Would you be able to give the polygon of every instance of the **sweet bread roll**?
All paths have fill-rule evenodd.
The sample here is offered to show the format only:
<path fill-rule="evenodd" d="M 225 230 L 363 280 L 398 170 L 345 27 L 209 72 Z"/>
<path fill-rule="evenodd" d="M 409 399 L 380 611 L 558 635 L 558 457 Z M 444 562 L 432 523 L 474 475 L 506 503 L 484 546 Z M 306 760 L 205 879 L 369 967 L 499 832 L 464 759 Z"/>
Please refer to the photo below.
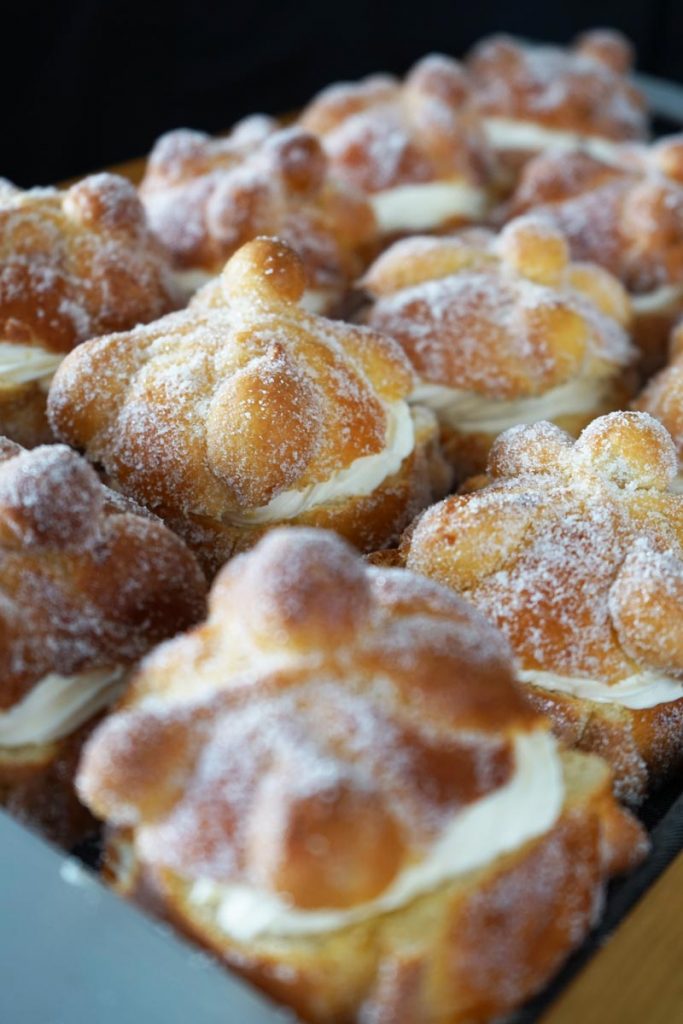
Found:
<path fill-rule="evenodd" d="M 669 332 L 683 310 L 683 135 L 672 135 L 651 146 L 624 146 L 618 168 L 585 153 L 542 155 L 528 163 L 507 211 L 512 216 L 532 210 L 539 211 L 566 235 L 574 259 L 596 262 L 619 278 L 631 294 L 634 311 L 634 336 L 642 352 L 642 370 L 645 377 L 664 363 Z"/>
<path fill-rule="evenodd" d="M 506 633 L 518 660 L 521 677 L 535 706 L 552 716 L 558 734 L 571 745 L 603 755 L 614 767 L 617 795 L 635 804 L 659 781 L 671 775 L 683 762 L 683 499 L 670 491 L 676 472 L 676 452 L 667 431 L 648 414 L 620 411 L 595 420 L 576 441 L 550 423 L 513 428 L 499 437 L 490 453 L 488 487 L 448 499 L 425 512 L 402 542 L 400 554 L 404 565 L 454 589 L 479 608 Z"/>
<path fill-rule="evenodd" d="M 159 649 L 145 662 L 120 710 L 102 725 L 86 747 L 79 774 L 80 796 L 112 829 L 109 858 L 119 891 L 151 906 L 308 1021 L 342 1024 L 384 1020 L 402 1024 L 478 1021 L 506 1013 L 542 986 L 594 923 L 606 879 L 634 864 L 645 850 L 641 828 L 611 798 L 607 766 L 596 758 L 559 752 L 546 723 L 515 689 L 511 659 L 504 639 L 476 610 L 445 590 L 404 571 L 367 568 L 341 539 L 322 530 L 277 530 L 225 568 L 214 584 L 207 623 Z"/>
<path fill-rule="evenodd" d="M 108 173 L 88 177 L 63 192 L 49 187 L 24 191 L 0 180 L 0 432 L 29 447 L 52 439 L 45 416 L 46 395 L 51 378 L 64 355 L 83 340 L 105 332 L 126 329 L 161 316 L 180 303 L 167 258 L 149 232 L 142 207 L 130 182 Z"/>
<path fill-rule="evenodd" d="M 628 297 L 618 281 L 598 266 L 570 261 L 564 236 L 541 218 L 528 216 L 511 222 L 498 236 L 485 229 L 470 229 L 449 237 L 416 236 L 394 243 L 370 268 L 362 282 L 375 301 L 367 317 L 371 326 L 394 337 L 400 343 L 419 377 L 412 400 L 432 407 L 440 421 L 446 449 L 460 479 L 484 468 L 490 444 L 500 432 L 515 424 L 550 419 L 575 434 L 596 415 L 622 405 L 628 396 L 628 365 L 635 355 L 625 330 L 631 317 Z"/>
<path fill-rule="evenodd" d="M 162 136 L 151 153 L 140 191 L 151 225 L 172 255 L 178 279 L 188 295 L 220 272 L 227 259 L 243 244 L 260 235 L 277 235 L 297 249 L 308 275 L 304 303 L 315 312 L 329 311 L 339 304 L 366 261 L 364 252 L 374 245 L 377 230 L 374 215 L 365 198 L 356 190 L 337 182 L 331 175 L 328 160 L 317 138 L 297 126 L 279 130 L 276 122 L 262 115 L 241 121 L 226 138 L 212 138 L 200 132 L 179 129 Z"/>
<path fill-rule="evenodd" d="M 335 172 L 345 181 L 368 194 L 383 235 L 441 228 L 480 220 L 488 210 L 496 170 L 477 116 L 473 113 L 470 86 L 460 64 L 445 56 L 432 54 L 417 63 L 403 81 L 387 75 L 375 75 L 356 83 L 340 83 L 324 89 L 303 112 L 300 122 L 303 127 L 321 137 Z"/>
<path fill-rule="evenodd" d="M 246 245 L 228 262 L 218 285 L 196 296 L 189 309 L 132 332 L 109 336 L 80 347 L 60 368 L 50 392 L 50 418 L 56 433 L 103 466 L 116 487 L 154 510 L 185 538 L 211 572 L 277 522 L 295 522 L 332 527 L 367 550 L 389 544 L 436 493 L 445 494 L 451 479 L 438 448 L 437 425 L 428 409 L 409 410 L 406 400 L 414 382 L 410 366 L 394 341 L 364 328 L 324 319 L 298 306 L 305 287 L 305 268 L 296 253 L 281 240 L 259 238 Z"/>
<path fill-rule="evenodd" d="M 482 40 L 468 57 L 465 67 L 471 79 L 476 108 L 482 117 L 487 140 L 507 166 L 511 180 L 530 156 L 547 149 L 566 151 L 580 150 L 617 163 L 619 158 L 615 143 L 645 138 L 647 131 L 646 100 L 628 77 L 633 62 L 632 47 L 620 33 L 609 30 L 594 30 L 579 37 L 568 50 L 553 46 L 531 46 L 501 34 Z"/>
<path fill-rule="evenodd" d="M 679 471 L 671 487 L 683 495 L 683 322 L 672 334 L 671 343 L 671 356 L 668 366 L 653 377 L 634 403 L 634 408 L 652 415 L 662 423 L 670 434 L 676 448 L 679 462 Z"/>
<path fill-rule="evenodd" d="M 93 822 L 76 799 L 72 784 L 79 750 L 94 721 L 123 689 L 129 668 L 155 644 L 194 623 L 203 613 L 206 584 L 198 566 L 183 542 L 151 515 L 101 485 L 93 469 L 80 456 L 61 445 L 39 447 L 29 452 L 2 438 L 0 456 L 0 803 L 21 819 L 44 830 L 52 838 L 70 846 Z"/>

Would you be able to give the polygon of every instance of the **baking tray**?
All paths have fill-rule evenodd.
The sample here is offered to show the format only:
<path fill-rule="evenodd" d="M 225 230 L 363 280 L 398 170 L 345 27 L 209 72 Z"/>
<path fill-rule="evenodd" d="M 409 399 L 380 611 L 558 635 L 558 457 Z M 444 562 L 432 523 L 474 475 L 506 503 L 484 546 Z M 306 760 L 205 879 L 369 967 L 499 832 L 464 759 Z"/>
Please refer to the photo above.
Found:
<path fill-rule="evenodd" d="M 92 870 L 99 853 L 94 845 L 83 847 L 68 858 L 0 811 L 0 1024 L 258 1024 L 291 1024 L 296 1018 L 267 1001 L 205 955 L 104 888 Z M 651 834 L 652 850 L 639 869 L 609 887 L 601 923 L 553 981 L 540 995 L 507 1019 L 506 1024 L 679 1024 L 683 1021 L 683 978 L 679 952 L 683 947 L 683 777 L 653 796 L 638 813 Z M 683 128 L 683 86 L 638 73 L 634 80 L 648 97 L 656 135 Z M 142 177 L 145 157 L 108 168 L 136 182 Z"/>

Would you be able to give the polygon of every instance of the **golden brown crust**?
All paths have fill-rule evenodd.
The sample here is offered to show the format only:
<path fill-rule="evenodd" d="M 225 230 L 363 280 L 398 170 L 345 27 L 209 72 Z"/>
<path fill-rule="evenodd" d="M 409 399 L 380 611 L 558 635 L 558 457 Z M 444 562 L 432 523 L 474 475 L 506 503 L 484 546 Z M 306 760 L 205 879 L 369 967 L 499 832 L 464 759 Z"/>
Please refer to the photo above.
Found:
<path fill-rule="evenodd" d="M 253 515 L 280 494 L 322 484 L 363 456 L 382 455 L 392 441 L 390 408 L 406 399 L 413 381 L 410 366 L 395 342 L 365 328 L 334 322 L 306 313 L 297 303 L 305 283 L 301 263 L 292 249 L 275 239 L 257 239 L 241 249 L 227 264 L 220 288 L 198 295 L 188 310 L 126 335 L 114 335 L 82 346 L 61 366 L 50 392 L 50 415 L 57 434 L 84 449 L 122 489 L 164 516 L 215 569 L 232 551 L 242 549 L 276 520 Z M 312 509 L 291 513 L 290 521 L 337 527 L 360 546 L 377 547 L 390 541 L 434 494 L 446 491 L 445 471 L 435 444 L 436 424 L 423 414 L 415 422 L 416 445 L 365 497 L 353 495 L 314 501 Z"/>
<path fill-rule="evenodd" d="M 477 118 L 473 113 L 470 86 L 462 68 L 456 60 L 433 53 L 417 63 L 402 82 L 390 76 L 375 75 L 355 83 L 340 83 L 324 89 L 304 111 L 300 120 L 302 126 L 322 138 L 334 170 L 342 179 L 371 194 L 410 184 L 457 180 L 485 190 L 490 187 L 494 170 L 492 160 Z M 468 221 L 468 217 L 458 216 L 454 222 Z"/>
<path fill-rule="evenodd" d="M 170 872 L 154 871 L 134 861 L 126 877 L 119 876 L 119 890 L 164 916 L 235 969 L 314 1024 L 389 1024 L 439 1024 L 489 1020 L 512 1010 L 544 986 L 594 924 L 609 876 L 634 867 L 647 847 L 639 824 L 615 804 L 610 792 L 610 776 L 601 760 L 571 753 L 563 757 L 568 795 L 562 815 L 549 833 L 480 870 L 466 874 L 397 911 L 326 936 L 289 940 L 257 940 L 246 944 L 233 941 L 187 901 L 187 891 Z M 116 836 L 109 850 L 116 855 Z"/>
<path fill-rule="evenodd" d="M 121 330 L 154 319 L 179 305 L 168 259 L 148 230 L 142 206 L 131 183 L 110 173 L 87 177 L 67 190 L 41 189 L 23 191 L 7 184 L 0 191 L 0 342 L 34 346 L 53 354 L 66 353 L 83 340 L 107 331 Z M 51 439 L 44 416 L 46 390 L 37 382 L 25 384 L 8 379 L 0 390 L 0 431 L 31 447 Z"/>
<path fill-rule="evenodd" d="M 630 396 L 628 363 L 634 356 L 625 329 L 630 321 L 630 305 L 624 289 L 609 273 L 588 264 L 569 262 L 565 238 L 543 219 L 530 216 L 514 219 L 499 236 L 479 228 L 449 237 L 413 237 L 394 244 L 379 257 L 362 279 L 365 287 L 376 300 L 367 317 L 371 327 L 391 335 L 400 343 L 419 377 L 415 401 L 430 401 L 425 386 L 435 385 L 466 393 L 465 399 L 499 402 L 537 398 L 561 386 L 579 383 L 579 392 L 574 398 L 577 412 L 558 408 L 557 423 L 575 433 L 597 415 L 622 405 Z M 460 479 L 485 467 L 487 453 L 499 429 L 479 429 L 467 423 L 467 417 L 478 415 L 473 403 L 451 413 L 438 395 L 435 400 L 446 452 Z M 524 422 L 525 408 L 512 408 L 507 418 Z M 491 405 L 481 415 L 495 421 L 496 407 Z M 596 393 L 587 410 L 583 389 Z"/>
<path fill-rule="evenodd" d="M 306 269 L 308 285 L 338 299 L 362 268 L 364 252 L 375 243 L 376 227 L 372 210 L 359 192 L 342 186 L 331 178 L 326 157 L 316 137 L 298 127 L 279 129 L 277 123 L 259 115 L 239 123 L 228 137 L 215 139 L 198 132 L 179 130 L 163 136 L 153 149 L 140 190 L 152 227 L 172 254 L 178 269 L 199 269 L 218 275 L 226 260 L 244 244 L 259 235 L 277 235 L 297 249 Z"/>
<path fill-rule="evenodd" d="M 508 431 L 497 440 L 489 459 L 489 485 L 446 500 L 423 514 L 401 543 L 401 558 L 406 565 L 452 587 L 482 609 L 506 633 L 523 669 L 613 684 L 643 672 L 683 678 L 683 648 L 680 643 L 683 584 L 683 500 L 668 489 L 677 467 L 671 438 L 652 417 L 637 413 L 616 413 L 595 421 L 575 442 L 548 423 Z M 535 703 L 550 714 L 561 737 L 586 749 L 599 751 L 614 767 L 619 792 L 637 803 L 648 787 L 675 770 L 683 755 L 678 724 L 683 704 L 678 700 L 650 709 L 634 710 L 546 692 L 539 681 Z"/>

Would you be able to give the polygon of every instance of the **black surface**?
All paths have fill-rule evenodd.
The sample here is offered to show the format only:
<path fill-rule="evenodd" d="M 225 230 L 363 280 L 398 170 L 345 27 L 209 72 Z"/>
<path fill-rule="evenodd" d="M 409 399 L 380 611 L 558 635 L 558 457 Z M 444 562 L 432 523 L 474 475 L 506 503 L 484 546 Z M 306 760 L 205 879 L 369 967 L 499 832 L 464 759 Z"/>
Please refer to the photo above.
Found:
<path fill-rule="evenodd" d="M 148 0 L 69 0 L 41 4 L 16 2 L 2 4 L 0 86 L 3 99 L 0 138 L 0 173 L 25 186 L 56 181 L 145 153 L 160 132 L 183 124 L 212 131 L 224 130 L 239 117 L 257 110 L 279 113 L 300 107 L 321 87 L 339 78 L 355 78 L 375 70 L 402 72 L 418 57 L 435 48 L 459 56 L 483 35 L 503 30 L 532 38 L 565 42 L 586 27 L 609 24 L 623 29 L 637 44 L 640 69 L 662 76 L 682 79 L 683 4 L 675 0 L 575 0 L 570 4 L 553 4 L 537 0 L 479 0 L 476 4 L 453 0 L 394 0 L 390 3 L 364 0 L 331 3 L 324 0 L 271 0 L 231 2 L 224 0 L 167 0 L 162 4 Z"/>

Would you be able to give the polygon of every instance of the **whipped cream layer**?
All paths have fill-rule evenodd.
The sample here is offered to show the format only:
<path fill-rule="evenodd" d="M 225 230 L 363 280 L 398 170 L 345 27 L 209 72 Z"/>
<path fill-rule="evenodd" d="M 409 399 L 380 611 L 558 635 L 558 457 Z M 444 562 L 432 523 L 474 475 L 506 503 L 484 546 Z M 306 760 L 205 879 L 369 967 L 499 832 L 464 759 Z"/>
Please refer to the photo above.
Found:
<path fill-rule="evenodd" d="M 484 129 L 487 140 L 494 149 L 502 150 L 541 151 L 548 149 L 570 152 L 579 150 L 607 163 L 618 166 L 623 158 L 620 144 L 605 138 L 564 130 L 549 128 L 532 121 L 502 117 L 486 117 L 484 121 Z"/>
<path fill-rule="evenodd" d="M 179 270 L 173 271 L 173 278 L 176 286 L 180 293 L 186 300 L 190 298 L 199 290 L 215 278 L 217 274 L 206 270 L 196 269 Z"/>
<path fill-rule="evenodd" d="M 678 680 L 652 672 L 637 673 L 618 682 L 611 684 L 588 678 L 562 676 L 552 672 L 537 670 L 519 670 L 518 677 L 523 683 L 535 685 L 547 690 L 565 693 L 571 696 L 600 703 L 615 704 L 634 710 L 641 710 L 672 702 L 683 698 L 683 680 Z"/>
<path fill-rule="evenodd" d="M 45 744 L 63 738 L 76 730 L 79 726 L 115 700 L 124 689 L 126 669 L 114 667 L 85 672 L 69 676 L 50 673 L 37 683 L 21 701 L 9 709 L 0 713 L 0 747 L 16 748 L 28 745 Z"/>
<path fill-rule="evenodd" d="M 35 381 L 39 381 L 46 391 L 53 376 L 64 358 L 64 353 L 57 353 L 47 350 L 41 346 L 5 341 L 0 341 L 0 385 L 8 386 L 25 384 Z"/>
<path fill-rule="evenodd" d="M 566 415 L 589 413 L 599 407 L 610 384 L 603 379 L 590 379 L 581 376 L 537 396 L 509 400 L 491 398 L 469 391 L 423 382 L 414 389 L 409 401 L 425 405 L 432 409 L 441 423 L 464 434 L 475 433 L 497 434 L 521 423 L 530 424 L 544 420 L 550 420 Z"/>
<path fill-rule="evenodd" d="M 406 402 L 398 401 L 386 407 L 387 419 L 387 439 L 385 448 L 380 452 L 356 458 L 347 468 L 339 470 L 326 480 L 312 484 L 300 490 L 285 491 L 275 496 L 267 505 L 253 509 L 230 513 L 229 520 L 238 525 L 257 525 L 292 519 L 318 506 L 349 498 L 366 496 L 372 493 L 387 479 L 396 473 L 415 447 L 415 427 L 410 408 Z"/>
<path fill-rule="evenodd" d="M 399 186 L 378 192 L 368 197 L 373 209 L 381 231 L 387 233 L 398 231 L 417 231 L 431 229 L 454 217 L 464 217 L 468 219 L 480 219 L 488 210 L 488 198 L 484 190 L 459 180 L 451 181 L 439 181 Z"/>
<path fill-rule="evenodd" d="M 555 740 L 550 733 L 538 730 L 515 738 L 515 766 L 512 776 L 504 785 L 461 810 L 420 861 L 405 868 L 382 894 L 375 899 L 349 909 L 299 910 L 278 895 L 246 886 L 221 884 L 208 880 L 199 880 L 192 884 L 189 895 L 190 902 L 199 907 L 210 909 L 218 926 L 227 934 L 243 942 L 261 936 L 307 935 L 335 931 L 372 917 L 395 910 L 463 873 L 483 867 L 498 857 L 547 832 L 559 818 L 564 798 L 564 783 Z"/>
<path fill-rule="evenodd" d="M 299 304 L 304 309 L 311 313 L 323 315 L 329 310 L 336 300 L 340 299 L 340 293 L 331 288 L 330 289 L 309 287 L 304 292 Z"/>
<path fill-rule="evenodd" d="M 663 286 L 650 292 L 631 295 L 632 305 L 636 315 L 676 313 L 683 304 L 683 284 L 676 284 Z"/>

